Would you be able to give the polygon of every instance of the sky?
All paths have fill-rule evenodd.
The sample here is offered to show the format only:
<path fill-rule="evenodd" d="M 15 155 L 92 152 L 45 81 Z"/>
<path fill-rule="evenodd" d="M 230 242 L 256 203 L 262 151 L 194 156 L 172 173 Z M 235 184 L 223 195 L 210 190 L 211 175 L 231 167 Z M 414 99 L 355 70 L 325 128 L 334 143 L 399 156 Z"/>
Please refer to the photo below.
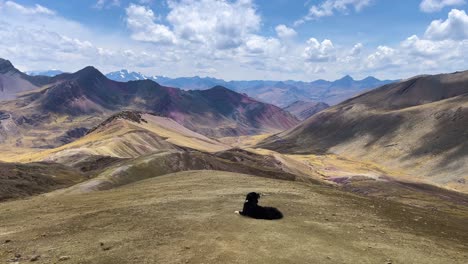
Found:
<path fill-rule="evenodd" d="M 148 75 L 159 75 L 171 77 L 194 76 L 208 76 L 230 80 L 295 80 L 310 81 L 318 79 L 334 80 L 348 74 L 359 80 L 371 75 L 381 79 L 402 79 L 421 74 L 446 73 L 468 69 L 468 0 L 214 0 L 18 0 L 10 1 L 0 0 L 0 58 L 8 59 L 19 69 L 25 71 L 57 69 L 71 73 L 91 64 L 105 73 L 122 69 L 141 72 Z"/>

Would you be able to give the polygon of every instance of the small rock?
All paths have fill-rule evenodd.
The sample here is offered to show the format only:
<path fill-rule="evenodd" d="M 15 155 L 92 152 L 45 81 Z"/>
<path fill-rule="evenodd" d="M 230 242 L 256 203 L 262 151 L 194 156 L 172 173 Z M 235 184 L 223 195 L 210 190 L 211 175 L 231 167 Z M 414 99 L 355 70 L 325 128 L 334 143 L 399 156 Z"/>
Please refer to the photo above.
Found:
<path fill-rule="evenodd" d="M 11 242 L 12 241 L 8 239 L 3 242 L 6 244 Z"/>
<path fill-rule="evenodd" d="M 40 257 L 40 255 L 35 255 L 31 257 L 30 261 L 33 262 L 38 261 Z"/>
<path fill-rule="evenodd" d="M 16 253 L 15 256 L 16 260 L 17 259 L 21 258 L 22 255 L 18 253 Z"/>
<path fill-rule="evenodd" d="M 101 249 L 104 251 L 107 251 L 111 249 L 113 247 L 109 246 L 104 246 L 104 243 L 102 242 L 100 242 Z"/>
<path fill-rule="evenodd" d="M 388 264 L 392 264 L 393 263 L 392 260 L 388 259 L 388 261 L 387 259 L 385 263 Z"/>
<path fill-rule="evenodd" d="M 68 256 L 61 256 L 60 258 L 59 256 L 59 261 L 66 261 L 70 259 L 72 257 Z"/>
<path fill-rule="evenodd" d="M 330 260 L 333 259 L 329 256 L 325 257 Z"/>

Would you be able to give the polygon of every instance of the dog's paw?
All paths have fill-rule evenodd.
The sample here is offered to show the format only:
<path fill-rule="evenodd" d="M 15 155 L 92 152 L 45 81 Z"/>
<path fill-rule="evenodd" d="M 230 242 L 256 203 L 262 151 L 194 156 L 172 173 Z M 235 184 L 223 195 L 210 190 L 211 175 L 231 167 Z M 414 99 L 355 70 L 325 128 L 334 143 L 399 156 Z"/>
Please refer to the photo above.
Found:
<path fill-rule="evenodd" d="M 233 213 L 237 214 L 240 214 L 240 211 L 236 211 Z"/>

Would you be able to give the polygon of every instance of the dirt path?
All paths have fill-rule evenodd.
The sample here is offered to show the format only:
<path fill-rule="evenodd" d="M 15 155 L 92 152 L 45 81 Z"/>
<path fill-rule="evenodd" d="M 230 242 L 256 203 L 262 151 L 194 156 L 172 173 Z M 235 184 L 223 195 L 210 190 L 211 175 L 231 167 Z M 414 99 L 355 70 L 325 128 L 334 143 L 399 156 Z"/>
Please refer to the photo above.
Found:
<path fill-rule="evenodd" d="M 58 263 L 61 256 L 65 263 L 293 263 L 468 263 L 468 226 L 464 225 L 468 216 L 433 215 L 428 211 L 379 200 L 360 197 L 323 186 L 307 186 L 301 183 L 267 179 L 232 173 L 207 171 L 192 171 L 163 176 L 143 181 L 113 190 L 79 195 L 43 195 L 26 200 L 0 203 L 0 263 L 15 259 L 15 254 L 20 254 L 19 263 L 28 262 L 35 254 L 40 256 L 36 263 Z M 285 215 L 284 219 L 277 221 L 262 221 L 245 218 L 232 213 L 241 208 L 245 194 L 251 191 L 267 193 L 259 203 L 279 208 Z"/>

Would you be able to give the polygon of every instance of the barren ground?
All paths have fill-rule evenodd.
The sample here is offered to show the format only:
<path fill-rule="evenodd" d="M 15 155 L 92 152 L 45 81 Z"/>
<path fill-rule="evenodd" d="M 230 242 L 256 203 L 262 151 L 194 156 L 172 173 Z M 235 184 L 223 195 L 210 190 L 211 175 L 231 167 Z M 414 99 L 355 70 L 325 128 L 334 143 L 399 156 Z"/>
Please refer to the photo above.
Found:
<path fill-rule="evenodd" d="M 233 173 L 212 171 L 189 171 L 153 178 L 111 190 L 75 195 L 66 195 L 58 192 L 0 204 L 0 261 L 27 262 L 35 255 L 39 255 L 37 263 L 58 263 L 61 256 L 61 263 L 373 263 L 468 263 L 468 209 L 463 212 L 438 214 L 426 209 L 408 206 L 378 198 L 365 198 L 324 186 L 262 178 Z M 246 193 L 256 191 L 268 194 L 259 201 L 263 205 L 275 206 L 284 213 L 285 218 L 278 221 L 265 221 L 246 218 L 232 213 L 241 208 Z M 15 261 L 15 254 L 21 254 Z"/>

